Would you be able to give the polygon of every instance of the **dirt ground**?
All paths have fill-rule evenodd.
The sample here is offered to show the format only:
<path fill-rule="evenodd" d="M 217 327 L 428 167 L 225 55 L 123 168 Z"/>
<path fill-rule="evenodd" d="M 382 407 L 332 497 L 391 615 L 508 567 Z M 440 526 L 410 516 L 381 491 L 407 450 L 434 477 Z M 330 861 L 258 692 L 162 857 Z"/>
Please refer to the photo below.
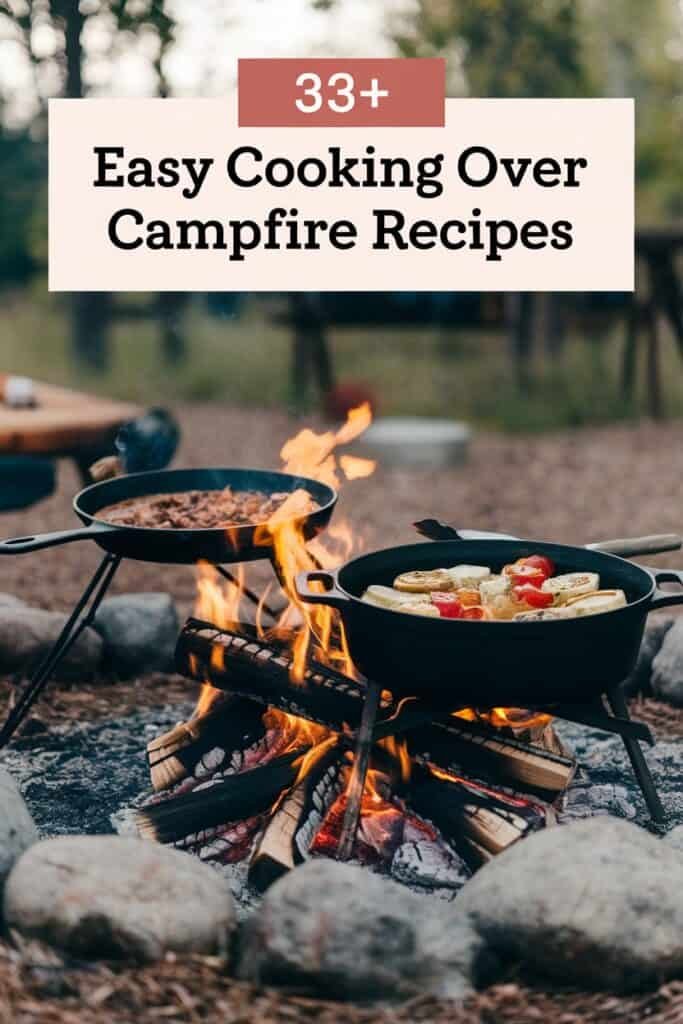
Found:
<path fill-rule="evenodd" d="M 466 527 L 493 529 L 570 543 L 683 530 L 681 495 L 683 452 L 680 424 L 623 426 L 526 439 L 497 436 L 478 436 L 465 467 L 439 472 L 378 469 L 374 477 L 345 485 L 335 519 L 347 518 L 365 549 L 413 541 L 412 521 L 432 515 Z M 0 942 L 0 1024 L 89 1024 L 96 1021 L 129 1022 L 222 1020 L 227 1024 L 301 1024 L 305 1021 L 392 1024 L 419 1022 L 462 1024 L 628 1023 L 643 1020 L 664 1024 L 683 1021 L 683 985 L 676 983 L 651 994 L 630 998 L 574 992 L 549 992 L 514 978 L 477 996 L 462 1011 L 426 998 L 393 1012 L 325 1004 L 305 997 L 252 989 L 227 978 L 222 962 L 209 958 L 173 959 L 144 969 L 48 965 L 38 947 L 19 952 Z M 177 409 L 184 432 L 177 466 L 228 465 L 277 467 L 280 444 L 301 426 L 283 414 L 205 405 Z M 96 546 L 85 542 L 1 560 L 0 588 L 45 608 L 66 609 L 76 600 L 98 560 Z M 136 704 L 188 699 L 187 684 L 175 677 L 156 676 L 125 683 L 99 682 L 86 686 L 54 687 L 36 711 L 42 723 L 121 714 Z M 69 504 L 79 485 L 72 465 L 65 463 L 60 469 L 58 494 L 30 510 L 0 517 L 0 534 L 7 537 L 64 529 L 76 523 Z M 129 563 L 122 566 L 113 591 L 167 590 L 175 596 L 182 616 L 191 611 L 195 588 L 193 569 Z M 656 730 L 680 734 L 680 714 L 648 701 L 640 710 Z M 675 554 L 648 560 L 653 565 L 681 566 L 683 556 Z M 267 577 L 262 567 L 250 567 L 248 579 L 256 585 Z M 0 680 L 0 704 L 9 692 L 8 680 Z"/>
<path fill-rule="evenodd" d="M 679 421 L 666 425 L 620 426 L 525 438 L 483 434 L 475 439 L 469 461 L 462 467 L 441 471 L 394 470 L 379 468 L 373 477 L 345 484 L 334 520 L 348 519 L 361 546 L 367 549 L 415 541 L 412 521 L 432 515 L 466 527 L 500 530 L 521 535 L 570 543 L 583 543 L 607 538 L 682 531 L 683 430 Z M 278 468 L 280 445 L 305 424 L 278 413 L 206 404 L 176 408 L 184 435 L 176 466 L 230 465 Z M 98 550 L 93 543 L 79 543 L 1 560 L 0 590 L 10 591 L 41 606 L 64 609 L 74 602 L 98 560 Z M 58 493 L 27 511 L 0 516 L 0 535 L 7 537 L 64 529 L 77 524 L 70 502 L 80 485 L 71 463 L 61 464 Z M 184 611 L 190 608 L 195 589 L 192 569 L 124 562 L 113 592 L 160 589 L 174 593 Z M 658 556 L 652 564 L 678 566 L 680 555 Z"/>

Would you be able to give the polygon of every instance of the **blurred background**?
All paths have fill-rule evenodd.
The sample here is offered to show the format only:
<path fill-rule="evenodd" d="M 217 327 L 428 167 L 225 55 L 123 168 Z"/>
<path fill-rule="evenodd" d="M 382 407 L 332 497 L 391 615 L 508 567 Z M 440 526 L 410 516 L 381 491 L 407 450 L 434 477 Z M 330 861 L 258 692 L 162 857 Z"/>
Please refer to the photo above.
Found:
<path fill-rule="evenodd" d="M 673 0 L 411 0 L 107 0 L 0 0 L 0 372 L 25 375 L 139 403 L 210 402 L 336 414 L 365 396 L 381 414 L 446 416 L 489 429 L 527 433 L 639 418 L 675 416 L 683 412 L 683 328 L 679 282 L 679 246 L 683 244 L 683 3 Z M 635 96 L 637 107 L 637 295 L 486 295 L 458 292 L 457 271 L 449 294 L 275 295 L 221 294 L 49 295 L 47 291 L 47 101 L 50 96 L 222 95 L 235 88 L 237 56 L 306 55 L 441 55 L 447 59 L 448 95 L 521 96 Z"/>

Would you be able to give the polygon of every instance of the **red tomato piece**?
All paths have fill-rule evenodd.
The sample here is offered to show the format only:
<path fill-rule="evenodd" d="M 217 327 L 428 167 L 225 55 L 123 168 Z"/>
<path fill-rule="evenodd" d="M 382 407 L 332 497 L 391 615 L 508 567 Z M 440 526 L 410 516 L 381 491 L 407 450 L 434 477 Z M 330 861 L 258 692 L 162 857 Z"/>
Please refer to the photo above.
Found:
<path fill-rule="evenodd" d="M 535 584 L 527 584 L 513 587 L 513 594 L 516 600 L 523 602 L 534 608 L 544 608 L 553 604 L 553 594 L 539 589 Z"/>
<path fill-rule="evenodd" d="M 514 586 L 529 585 L 540 588 L 547 577 L 542 569 L 526 564 L 519 564 L 511 567 L 510 577 Z"/>
<path fill-rule="evenodd" d="M 432 603 L 438 608 L 441 617 L 450 618 L 462 618 L 463 607 L 456 594 L 447 592 L 435 592 L 430 595 Z"/>
<path fill-rule="evenodd" d="M 547 578 L 549 578 L 555 574 L 555 565 L 551 559 L 546 556 L 535 554 L 524 559 L 524 564 L 532 566 L 541 569 Z"/>

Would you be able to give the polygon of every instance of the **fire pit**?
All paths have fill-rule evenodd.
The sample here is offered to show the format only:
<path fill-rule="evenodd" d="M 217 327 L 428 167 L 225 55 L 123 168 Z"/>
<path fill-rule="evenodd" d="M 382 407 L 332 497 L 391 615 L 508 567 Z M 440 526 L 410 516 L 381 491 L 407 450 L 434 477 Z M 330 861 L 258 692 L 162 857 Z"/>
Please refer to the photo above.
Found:
<path fill-rule="evenodd" d="M 331 515 L 340 469 L 348 479 L 362 478 L 374 469 L 370 461 L 333 453 L 336 446 L 352 440 L 369 421 L 369 410 L 354 410 L 341 430 L 320 435 L 304 430 L 281 450 L 292 500 L 302 479 L 321 500 L 312 517 L 286 501 L 267 523 L 248 529 L 248 544 L 237 543 L 229 561 L 267 556 L 275 569 L 281 596 L 273 601 L 270 587 L 258 594 L 246 585 L 243 567 L 200 565 L 198 617 L 187 622 L 177 645 L 177 669 L 203 689 L 191 719 L 149 744 L 149 755 L 156 796 L 138 812 L 140 831 L 220 864 L 241 864 L 254 888 L 265 889 L 274 878 L 312 855 L 352 859 L 452 893 L 470 872 L 518 839 L 553 822 L 575 770 L 575 760 L 557 739 L 551 717 L 568 719 L 621 736 L 653 819 L 661 822 L 664 813 L 638 743 L 653 741 L 646 726 L 630 721 L 620 689 L 612 684 L 585 704 L 535 706 L 529 709 L 434 706 L 419 697 L 420 683 L 392 688 L 391 671 L 381 679 L 359 679 L 350 658 L 342 619 L 326 603 L 304 604 L 294 584 L 297 577 L 308 572 L 313 594 L 317 577 L 350 555 L 347 532 L 337 525 L 328 531 L 334 552 L 315 535 Z M 58 660 L 92 616 L 122 557 L 149 558 L 145 533 L 152 537 L 154 558 L 162 562 L 167 530 L 98 526 L 99 496 L 82 506 L 94 525 L 65 539 L 95 535 L 111 548 L 55 647 L 37 673 L 0 735 L 6 742 L 36 698 Z M 185 532 L 192 542 L 217 531 L 181 530 L 169 549 L 169 561 L 178 561 Z M 5 545 L 5 550 L 29 550 L 53 541 L 49 538 L 26 538 Z M 245 598 L 252 606 L 252 623 L 240 622 L 239 606 Z M 102 503 L 130 494 L 125 479 L 115 493 L 102 493 Z M 225 557 L 232 539 L 228 530 L 218 544 Z M 153 490 L 163 490 L 157 473 Z M 136 543 L 127 547 L 127 529 Z"/>

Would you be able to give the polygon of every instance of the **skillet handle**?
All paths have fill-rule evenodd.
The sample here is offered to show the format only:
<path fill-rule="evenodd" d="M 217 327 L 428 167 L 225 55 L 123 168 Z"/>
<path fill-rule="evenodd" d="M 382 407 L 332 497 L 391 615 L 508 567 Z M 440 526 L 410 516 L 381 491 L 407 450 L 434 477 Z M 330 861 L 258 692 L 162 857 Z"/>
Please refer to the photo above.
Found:
<path fill-rule="evenodd" d="M 27 553 L 84 539 L 90 539 L 100 534 L 116 532 L 116 527 L 96 523 L 89 526 L 70 530 L 14 538 L 0 542 L 0 555 L 12 555 Z"/>
<path fill-rule="evenodd" d="M 654 570 L 653 573 L 657 586 L 649 607 L 650 611 L 675 605 L 683 604 L 683 572 L 674 570 Z M 675 592 L 664 591 L 659 589 L 659 585 L 664 582 L 678 583 L 681 589 Z"/>
<path fill-rule="evenodd" d="M 586 545 L 587 549 L 620 556 L 624 558 L 680 550 L 683 543 L 682 538 L 675 534 L 662 534 L 631 538 L 623 538 L 593 543 Z"/>
<path fill-rule="evenodd" d="M 337 587 L 336 574 L 320 570 L 306 571 L 296 574 L 295 585 L 297 596 L 305 603 L 326 605 L 338 609 L 350 603 L 348 597 Z M 324 592 L 310 590 L 308 585 L 312 582 L 322 583 L 325 588 Z"/>

